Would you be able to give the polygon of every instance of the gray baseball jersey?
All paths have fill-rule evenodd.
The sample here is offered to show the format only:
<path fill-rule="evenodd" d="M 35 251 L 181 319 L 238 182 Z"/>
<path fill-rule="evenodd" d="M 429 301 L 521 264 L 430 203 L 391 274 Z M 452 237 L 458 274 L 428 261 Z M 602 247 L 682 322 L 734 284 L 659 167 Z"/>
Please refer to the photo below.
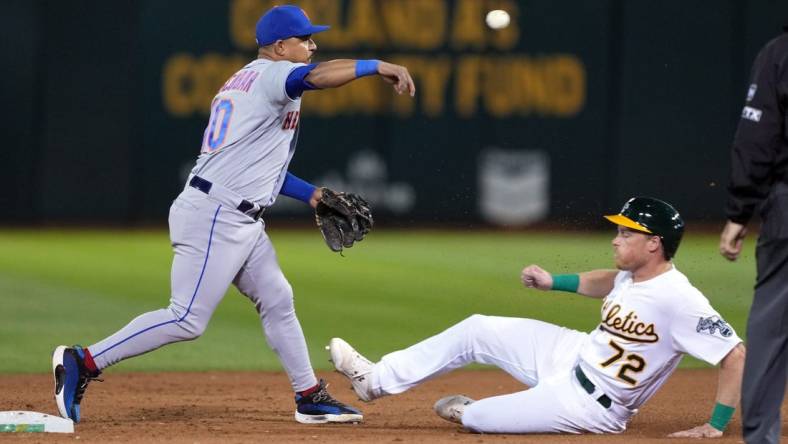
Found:
<path fill-rule="evenodd" d="M 285 92 L 285 82 L 290 72 L 302 64 L 285 61 L 274 62 L 266 59 L 258 59 L 248 64 L 229 79 L 219 91 L 212 102 L 210 119 L 204 134 L 200 155 L 192 173 L 212 182 L 221 184 L 249 200 L 266 207 L 272 205 L 282 185 L 296 146 L 301 98 L 290 99 Z"/>

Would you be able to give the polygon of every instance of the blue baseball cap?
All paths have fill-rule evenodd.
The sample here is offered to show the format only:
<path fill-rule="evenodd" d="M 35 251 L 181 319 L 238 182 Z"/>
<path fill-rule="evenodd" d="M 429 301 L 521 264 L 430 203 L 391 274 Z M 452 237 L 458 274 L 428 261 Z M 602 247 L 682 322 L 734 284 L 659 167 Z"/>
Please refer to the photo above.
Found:
<path fill-rule="evenodd" d="M 309 35 L 321 32 L 329 29 L 329 26 L 321 25 L 313 25 L 304 11 L 299 7 L 292 5 L 282 5 L 280 6 L 275 6 L 266 12 L 258 21 L 256 27 L 256 39 L 259 46 L 266 46 L 277 41 L 293 37 Z"/>

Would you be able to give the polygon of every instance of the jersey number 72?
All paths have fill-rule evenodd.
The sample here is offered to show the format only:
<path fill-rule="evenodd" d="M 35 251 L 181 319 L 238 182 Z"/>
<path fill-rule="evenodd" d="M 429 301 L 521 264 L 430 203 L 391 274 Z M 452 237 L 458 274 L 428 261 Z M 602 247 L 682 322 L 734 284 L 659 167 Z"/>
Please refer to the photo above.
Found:
<path fill-rule="evenodd" d="M 626 360 L 629 362 L 622 365 L 617 375 L 617 378 L 633 386 L 637 384 L 637 381 L 633 377 L 625 374 L 630 371 L 636 373 L 643 371 L 646 364 L 645 360 L 640 355 L 633 353 L 631 353 L 626 356 Z M 623 357 L 625 352 L 624 348 L 614 341 L 612 340 L 608 343 L 616 352 L 613 356 L 600 364 L 603 368 L 609 366 Z"/>

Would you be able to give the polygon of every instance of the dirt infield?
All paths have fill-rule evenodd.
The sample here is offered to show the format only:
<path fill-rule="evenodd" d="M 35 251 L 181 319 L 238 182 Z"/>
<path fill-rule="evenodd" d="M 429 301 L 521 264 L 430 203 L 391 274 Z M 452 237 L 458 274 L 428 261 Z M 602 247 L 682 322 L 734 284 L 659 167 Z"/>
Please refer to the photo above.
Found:
<path fill-rule="evenodd" d="M 0 434 L 0 442 L 156 442 L 197 443 L 285 442 L 353 443 L 360 442 L 419 442 L 442 443 L 530 442 L 551 443 L 618 442 L 622 443 L 683 442 L 664 438 L 668 433 L 701 424 L 709 415 L 716 385 L 716 372 L 712 370 L 679 370 L 633 420 L 627 432 L 621 435 L 595 436 L 591 435 L 571 436 L 544 435 L 530 436 L 472 434 L 437 417 L 430 409 L 434 401 L 447 394 L 463 393 L 475 398 L 521 390 L 520 384 L 501 371 L 460 371 L 438 378 L 400 396 L 384 398 L 368 404 L 355 400 L 347 382 L 336 373 L 321 373 L 330 384 L 332 394 L 363 409 L 365 416 L 365 423 L 353 425 L 300 425 L 293 420 L 293 402 L 286 377 L 280 373 L 108 373 L 105 382 L 92 384 L 83 405 L 83 422 L 77 425 L 75 435 Z M 52 400 L 50 376 L 45 375 L 3 375 L 0 393 L 0 410 L 27 410 L 56 413 L 56 408 Z M 742 443 L 738 411 L 726 436 L 716 443 Z"/>

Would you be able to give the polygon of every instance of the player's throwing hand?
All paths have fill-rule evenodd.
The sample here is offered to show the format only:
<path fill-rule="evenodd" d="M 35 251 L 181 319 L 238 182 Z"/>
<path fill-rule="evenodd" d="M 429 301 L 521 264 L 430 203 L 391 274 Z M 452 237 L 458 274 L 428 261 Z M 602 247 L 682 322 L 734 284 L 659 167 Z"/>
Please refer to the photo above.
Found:
<path fill-rule="evenodd" d="M 535 288 L 541 290 L 551 290 L 553 283 L 552 275 L 537 265 L 529 265 L 522 270 L 521 275 L 521 280 L 524 286 L 528 288 Z"/>
<path fill-rule="evenodd" d="M 387 62 L 381 61 L 378 66 L 378 74 L 387 82 L 394 85 L 395 91 L 399 94 L 408 93 L 412 98 L 415 94 L 415 84 L 407 68 L 403 66 L 392 64 Z"/>

